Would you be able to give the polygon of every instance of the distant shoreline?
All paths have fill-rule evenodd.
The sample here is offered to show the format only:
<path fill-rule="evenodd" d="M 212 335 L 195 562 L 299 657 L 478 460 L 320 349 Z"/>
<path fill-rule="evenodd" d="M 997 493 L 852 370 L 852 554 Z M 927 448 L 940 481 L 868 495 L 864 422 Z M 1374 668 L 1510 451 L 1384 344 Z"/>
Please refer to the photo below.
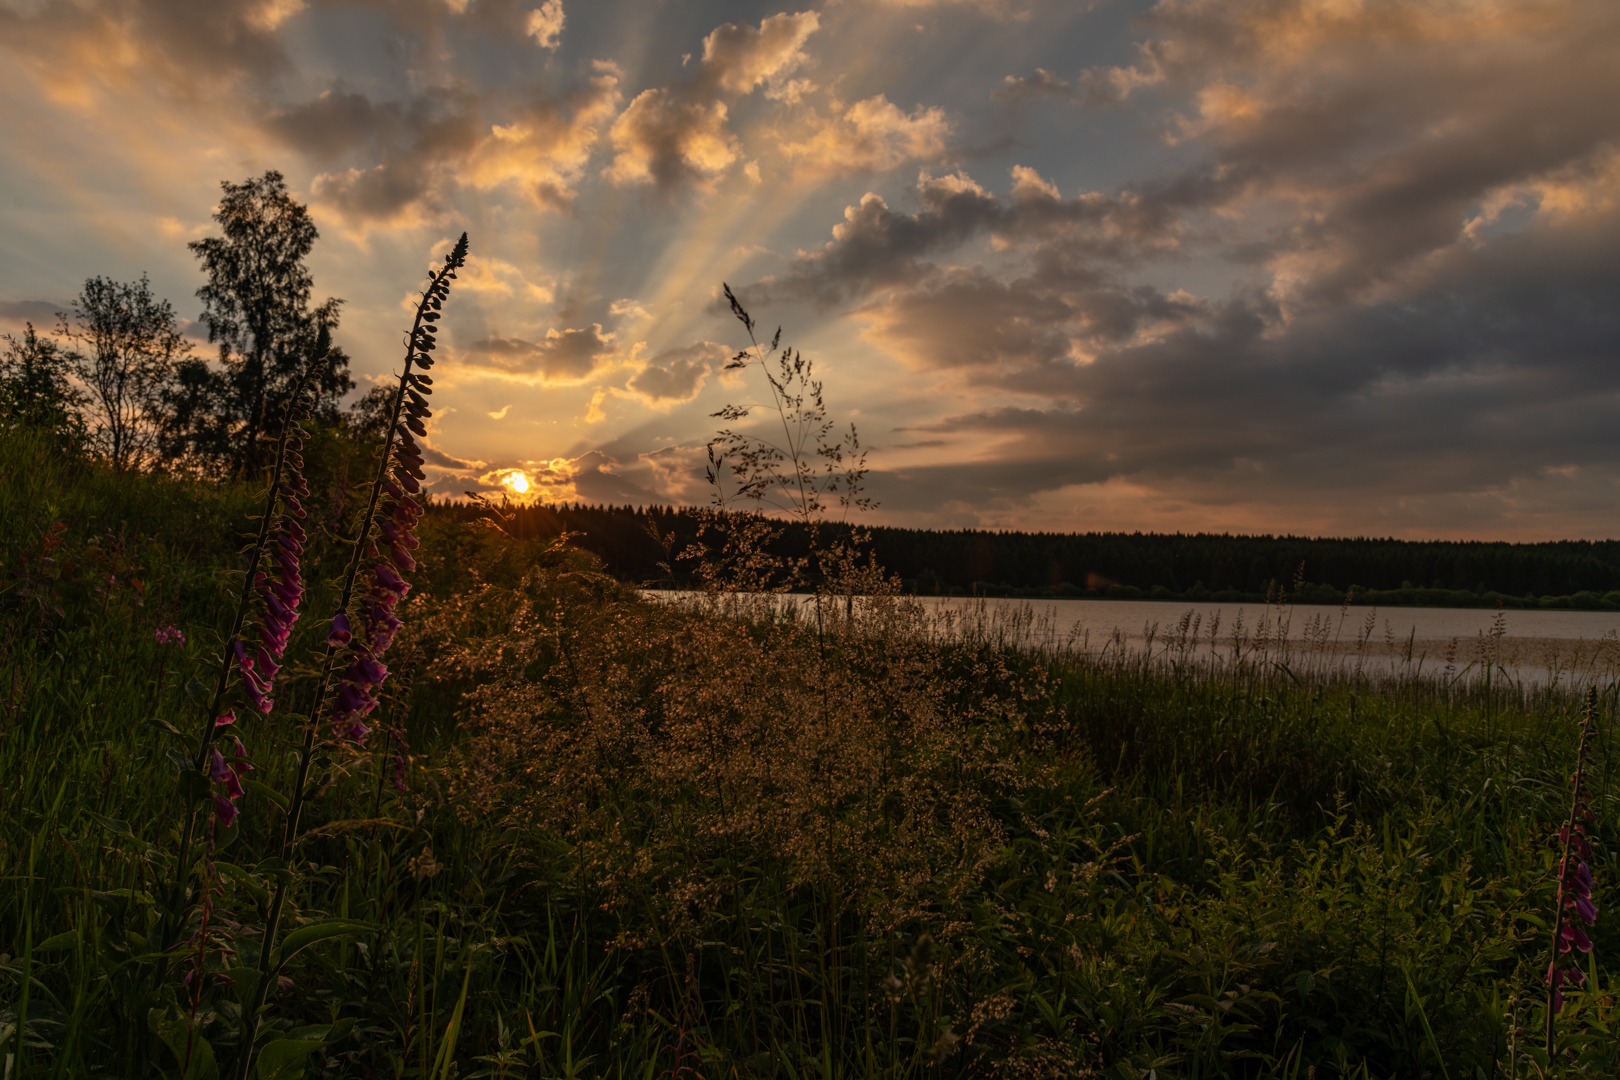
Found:
<path fill-rule="evenodd" d="M 1620 611 L 1620 590 L 1602 596 L 1590 591 L 1567 596 L 1519 597 L 1492 592 L 1479 594 L 1466 590 L 1416 589 L 1356 590 L 1348 595 L 1326 587 L 1306 585 L 1299 592 L 1271 598 L 1272 606 L 1308 605 L 1332 607 L 1394 607 L 1477 610 Z M 1025 589 L 991 583 L 979 583 L 973 587 L 924 592 L 918 589 L 915 581 L 902 579 L 908 593 L 919 596 L 963 600 L 979 598 L 1040 601 L 1081 600 L 1153 601 L 1169 604 L 1268 604 L 1265 594 L 1235 590 L 1191 590 L 1177 594 L 1161 586 L 1146 590 L 1131 586 L 1112 586 L 1104 590 L 1078 588 L 1067 584 L 1049 589 Z M 659 583 L 645 586 L 652 591 L 691 591 L 691 587 Z M 788 590 L 795 595 L 811 595 L 811 590 Z"/>

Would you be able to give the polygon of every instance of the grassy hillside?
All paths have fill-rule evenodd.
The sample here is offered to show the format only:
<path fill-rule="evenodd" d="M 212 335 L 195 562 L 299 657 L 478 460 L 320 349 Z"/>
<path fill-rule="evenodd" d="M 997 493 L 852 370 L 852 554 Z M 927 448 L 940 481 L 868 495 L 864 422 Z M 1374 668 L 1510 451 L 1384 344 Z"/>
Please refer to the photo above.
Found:
<path fill-rule="evenodd" d="M 259 1076 L 863 1076 L 1368 1077 L 1616 1074 L 1616 859 L 1612 672 L 1602 682 L 1589 785 L 1598 905 L 1588 991 L 1570 993 L 1558 1022 L 1558 1061 L 1538 1064 L 1559 824 L 1567 815 L 1582 691 L 1399 679 L 1377 686 L 1345 669 L 1284 670 L 1262 651 L 1216 662 L 1187 651 L 1088 659 L 1022 652 L 1012 625 L 928 638 L 917 606 L 869 575 L 789 619 L 720 592 L 696 607 L 643 604 L 577 551 L 446 513 L 428 516 L 384 698 L 364 748 L 334 742 L 323 752 L 296 860 L 274 857 L 307 690 L 352 509 L 311 486 L 306 602 L 270 718 L 242 711 L 236 727 L 256 769 L 236 828 L 210 826 L 201 884 L 184 902 L 186 932 L 168 953 L 160 947 L 182 805 L 171 754 L 203 716 L 194 696 L 216 668 L 256 493 L 145 476 L 118 478 L 15 433 L 0 442 L 0 952 L 0 1041 L 14 1077 L 233 1075 L 244 981 L 276 883 L 290 882 L 292 913 L 276 946 L 288 957 L 269 999 Z"/>

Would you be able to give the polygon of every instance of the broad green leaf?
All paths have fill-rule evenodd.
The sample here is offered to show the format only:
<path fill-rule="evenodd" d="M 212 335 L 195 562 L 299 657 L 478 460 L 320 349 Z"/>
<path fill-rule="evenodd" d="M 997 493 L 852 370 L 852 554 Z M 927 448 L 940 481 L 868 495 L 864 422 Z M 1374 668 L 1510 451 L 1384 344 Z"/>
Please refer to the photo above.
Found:
<path fill-rule="evenodd" d="M 216 862 L 215 867 L 224 876 L 248 891 L 258 902 L 263 903 L 268 901 L 270 897 L 269 891 L 262 885 L 247 871 L 237 865 L 221 862 Z"/>
<path fill-rule="evenodd" d="M 33 951 L 37 953 L 57 951 L 73 948 L 79 943 L 80 937 L 79 932 L 75 930 L 57 934 L 33 946 Z"/>
<path fill-rule="evenodd" d="M 344 920 L 333 920 L 300 928 L 289 933 L 282 943 L 277 962 L 278 966 L 283 964 L 299 951 L 321 941 L 337 937 L 352 936 L 372 932 L 375 928 L 369 924 Z"/>
<path fill-rule="evenodd" d="M 210 786 L 208 778 L 203 774 L 187 766 L 181 771 L 179 787 L 182 796 L 190 800 L 197 801 L 204 799 L 210 794 Z"/>
<path fill-rule="evenodd" d="M 122 820 L 109 818 L 93 813 L 89 813 L 89 817 L 104 828 L 115 834 L 133 838 L 134 834 L 129 824 Z"/>
<path fill-rule="evenodd" d="M 148 719 L 148 723 L 168 733 L 175 735 L 181 735 L 180 731 L 167 721 L 159 717 L 154 716 Z"/>
<path fill-rule="evenodd" d="M 285 814 L 289 808 L 289 802 L 286 797 L 266 784 L 255 780 L 244 780 L 242 785 L 246 790 L 266 798 Z"/>
<path fill-rule="evenodd" d="M 148 1013 L 149 1025 L 174 1055 L 176 1064 L 182 1066 L 181 1080 L 207 1080 L 217 1075 L 217 1066 L 211 1045 L 198 1033 L 193 1030 L 190 1018 L 154 1008 Z"/>
<path fill-rule="evenodd" d="M 309 1055 L 323 1047 L 322 1039 L 295 1039 L 281 1038 L 266 1044 L 259 1052 L 256 1068 L 257 1080 L 299 1080 L 304 1074 Z"/>

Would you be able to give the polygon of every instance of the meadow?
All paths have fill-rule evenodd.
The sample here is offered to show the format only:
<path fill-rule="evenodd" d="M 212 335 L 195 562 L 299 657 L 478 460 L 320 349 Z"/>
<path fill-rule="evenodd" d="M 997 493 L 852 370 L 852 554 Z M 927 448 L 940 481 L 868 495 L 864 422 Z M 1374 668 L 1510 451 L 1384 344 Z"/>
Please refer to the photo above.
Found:
<path fill-rule="evenodd" d="M 730 303 L 753 342 L 730 366 L 764 369 L 768 426 L 722 429 L 709 447 L 717 507 L 689 514 L 690 534 L 650 530 L 667 578 L 697 585 L 684 602 L 651 601 L 566 534 L 537 534 L 527 514 L 483 498 L 447 505 L 421 490 L 437 323 L 468 244 L 464 235 L 423 287 L 398 379 L 340 415 L 341 358 L 323 321 L 276 354 L 285 379 L 270 386 L 247 360 L 170 372 L 149 416 L 86 408 L 73 380 L 144 361 L 142 338 L 83 357 L 29 335 L 6 350 L 0 453 L 0 1046 L 4 1078 L 613 1077 L 1455 1077 L 1614 1076 L 1617 1065 L 1614 919 L 1597 917 L 1614 877 L 1616 671 L 1595 652 L 1563 677 L 1521 683 L 1504 664 L 1501 633 L 1481 634 L 1466 665 L 1372 664 L 1280 634 L 1290 597 L 1273 588 L 1266 618 L 1246 628 L 1182 622 L 1148 641 L 1046 648 L 1029 612 L 983 607 L 947 623 L 877 561 L 867 535 L 823 523 L 869 507 L 857 432 L 835 437 L 812 366 Z M 109 320 L 148 293 L 93 279 Z M 279 176 L 225 188 L 229 199 L 280 199 Z M 176 389 L 212 387 L 214 412 L 190 407 Z M 799 529 L 802 550 L 782 549 L 784 521 Z M 737 425 L 754 406 L 715 414 Z"/>
<path fill-rule="evenodd" d="M 18 428 L 0 442 L 3 644 L 0 653 L 0 1037 L 9 1077 L 236 1075 L 261 941 L 280 884 L 287 895 L 250 1076 L 591 1077 L 849 1076 L 1464 1077 L 1616 1074 L 1615 925 L 1603 910 L 1545 1056 L 1546 985 L 1560 848 L 1587 689 L 1596 691 L 1587 788 L 1599 909 L 1615 877 L 1614 672 L 1547 689 L 1479 677 L 1369 676 L 1341 666 L 1278 663 L 1264 652 L 1034 652 L 1005 620 L 938 636 L 893 580 L 849 552 L 791 620 L 725 586 L 748 569 L 717 560 L 700 603 L 650 605 L 564 541 L 512 537 L 501 520 L 428 505 L 389 680 L 365 741 L 321 739 L 291 859 L 281 840 L 308 726 L 286 706 L 233 724 L 255 767 L 230 827 L 210 815 L 180 928 L 163 940 L 187 808 L 185 738 L 206 708 L 262 494 L 251 485 L 120 474 Z M 362 450 L 310 440 L 305 609 L 334 611 L 356 507 L 332 462 Z M 316 613 L 294 626 L 277 687 L 284 702 L 306 698 L 327 626 Z"/>

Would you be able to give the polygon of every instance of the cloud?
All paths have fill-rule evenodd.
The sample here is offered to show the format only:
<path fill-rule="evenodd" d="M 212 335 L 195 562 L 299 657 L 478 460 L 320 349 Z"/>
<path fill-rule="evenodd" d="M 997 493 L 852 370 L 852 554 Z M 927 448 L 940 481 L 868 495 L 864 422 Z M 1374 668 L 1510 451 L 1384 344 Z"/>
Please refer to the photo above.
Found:
<path fill-rule="evenodd" d="M 225 0 L 200 6 L 180 0 L 83 0 L 79 2 L 48 1 L 0 8 L 0 38 L 19 66 L 30 73 L 57 102 L 88 107 L 98 99 L 127 94 L 132 87 L 156 83 L 171 97 L 194 100 L 210 89 L 217 91 L 287 70 L 290 64 L 277 32 L 306 7 L 301 0 Z"/>
<path fill-rule="evenodd" d="M 640 92 L 614 121 L 609 134 L 616 154 L 605 175 L 617 185 L 652 185 L 665 194 L 683 186 L 706 186 L 740 159 L 740 143 L 728 126 L 729 107 L 722 97 L 737 98 L 765 85 L 770 95 L 794 101 L 811 87 L 807 81 L 786 78 L 806 60 L 802 45 L 820 26 L 815 12 L 769 16 L 756 28 L 747 25 L 724 24 L 705 37 L 703 54 L 694 77 Z"/>
<path fill-rule="evenodd" d="M 1039 100 L 1073 100 L 1077 96 L 1074 86 L 1042 68 L 1037 68 L 1033 76 L 1023 77 L 1010 75 L 1005 77 L 1003 85 L 991 93 L 991 98 L 1016 106 L 1026 105 Z"/>
<path fill-rule="evenodd" d="M 913 214 L 895 212 L 879 194 L 868 192 L 858 204 L 845 208 L 843 221 L 832 228 L 833 239 L 817 250 L 798 252 L 785 276 L 741 290 L 748 302 L 767 303 L 774 299 L 810 299 L 823 308 L 898 286 L 922 282 L 939 271 L 928 259 L 987 236 L 1003 249 L 1034 246 L 1050 261 L 1108 261 L 1129 263 L 1180 248 L 1188 230 L 1181 211 L 1199 208 L 1213 199 L 1212 186 L 1196 176 L 1110 196 L 1090 191 L 1065 201 L 1055 186 L 1030 167 L 1013 166 L 1009 196 L 995 196 L 962 171 L 935 177 L 924 169 L 913 192 L 921 208 Z"/>
<path fill-rule="evenodd" d="M 525 304 L 551 304 L 555 299 L 555 280 L 548 280 L 538 283 L 529 280 L 524 270 L 512 263 L 497 257 L 469 254 L 463 269 L 457 271 L 457 287 L 459 291 L 472 292 L 490 298 L 518 300 Z M 433 256 L 442 258 L 451 248 L 453 241 L 446 237 L 433 247 Z M 405 301 L 413 311 L 418 297 L 410 294 Z"/>
<path fill-rule="evenodd" d="M 58 315 L 68 313 L 72 305 L 64 304 L 55 304 L 44 301 L 0 301 L 0 320 L 13 323 L 20 327 L 27 322 L 32 322 L 38 330 L 54 328 L 58 320 Z"/>
<path fill-rule="evenodd" d="M 538 375 L 546 383 L 578 383 L 587 379 L 601 367 L 619 356 L 614 333 L 604 333 L 599 322 L 583 328 L 549 329 L 544 338 L 534 342 L 518 338 L 491 337 L 473 343 L 467 350 L 469 356 L 501 373 L 520 375 Z"/>
<path fill-rule="evenodd" d="M 264 120 L 265 130 L 281 143 L 325 164 L 357 158 L 362 163 L 317 174 L 310 188 L 315 200 L 361 231 L 381 225 L 412 223 L 440 216 L 461 185 L 484 191 L 511 184 L 539 207 L 566 211 L 576 195 L 574 188 L 604 127 L 620 103 L 618 68 L 608 62 L 596 62 L 582 82 L 555 98 L 529 90 L 516 100 L 454 86 L 428 87 L 403 100 L 378 102 L 361 93 L 336 86 L 307 101 L 271 112 Z"/>
<path fill-rule="evenodd" d="M 539 46 L 554 51 L 559 45 L 565 22 L 562 0 L 544 0 L 541 6 L 528 14 L 525 24 L 526 35 L 534 38 Z"/>
<path fill-rule="evenodd" d="M 687 402 L 694 399 L 710 374 L 732 354 L 726 346 L 714 342 L 704 341 L 686 347 L 665 351 L 648 360 L 645 367 L 630 378 L 626 388 L 650 405 L 663 406 Z"/>
<path fill-rule="evenodd" d="M 418 444 L 422 452 L 424 460 L 429 464 L 441 467 L 465 471 L 476 470 L 483 467 L 486 463 L 478 461 L 459 459 L 432 447 L 418 439 Z"/>
<path fill-rule="evenodd" d="M 462 179 L 482 191 L 510 184 L 524 191 L 537 207 L 565 210 L 571 207 L 576 194 L 573 186 L 584 173 L 593 149 L 620 102 L 621 69 L 609 61 L 595 61 L 588 78 L 556 102 L 542 97 L 514 111 L 505 124 L 493 124 L 464 162 L 457 162 Z"/>
<path fill-rule="evenodd" d="M 758 29 L 745 24 L 723 24 L 704 39 L 698 86 L 711 85 L 723 93 L 734 95 L 748 94 L 764 83 L 779 88 L 787 76 L 806 61 L 802 48 L 809 37 L 819 29 L 819 17 L 814 11 L 794 14 L 783 13 L 765 18 Z"/>
<path fill-rule="evenodd" d="M 1065 196 L 1035 170 L 1017 166 L 1003 195 L 962 174 L 918 179 L 914 209 L 903 213 L 875 192 L 846 209 L 827 245 L 798 255 L 783 274 L 743 291 L 746 303 L 799 300 L 851 310 L 868 340 L 918 374 L 996 403 L 920 429 L 943 439 L 930 464 L 873 473 L 879 496 L 903 508 L 1029 512 L 1061 496 L 1117 509 L 1127 489 L 1167 516 L 1174 505 L 1201 520 L 1301 522 L 1329 530 L 1501 531 L 1514 521 L 1583 521 L 1612 533 L 1597 508 L 1620 487 L 1620 448 L 1600 419 L 1620 405 L 1620 318 L 1608 301 L 1620 283 L 1620 115 L 1596 103 L 1620 99 L 1620 8 L 1585 3 L 1357 4 L 1180 0 L 1155 7 L 1137 65 L 1088 71 L 1073 92 L 1095 105 L 1132 103 L 1137 89 L 1152 83 L 1175 164 L 1109 191 Z M 1192 261 L 1219 268 L 1203 296 L 1169 284 Z"/>
<path fill-rule="evenodd" d="M 795 163 L 796 170 L 816 175 L 889 170 L 909 160 L 931 160 L 943 155 L 952 126 L 941 108 L 920 106 L 908 115 L 881 94 L 829 115 L 811 117 L 808 131 L 801 139 L 785 141 L 780 150 Z"/>
<path fill-rule="evenodd" d="M 613 162 L 606 174 L 617 185 L 652 184 L 665 191 L 688 184 L 705 184 L 719 175 L 738 159 L 739 144 L 726 125 L 728 111 L 725 102 L 687 100 L 667 89 L 649 89 L 639 94 L 613 123 L 610 135 L 616 153 Z"/>

